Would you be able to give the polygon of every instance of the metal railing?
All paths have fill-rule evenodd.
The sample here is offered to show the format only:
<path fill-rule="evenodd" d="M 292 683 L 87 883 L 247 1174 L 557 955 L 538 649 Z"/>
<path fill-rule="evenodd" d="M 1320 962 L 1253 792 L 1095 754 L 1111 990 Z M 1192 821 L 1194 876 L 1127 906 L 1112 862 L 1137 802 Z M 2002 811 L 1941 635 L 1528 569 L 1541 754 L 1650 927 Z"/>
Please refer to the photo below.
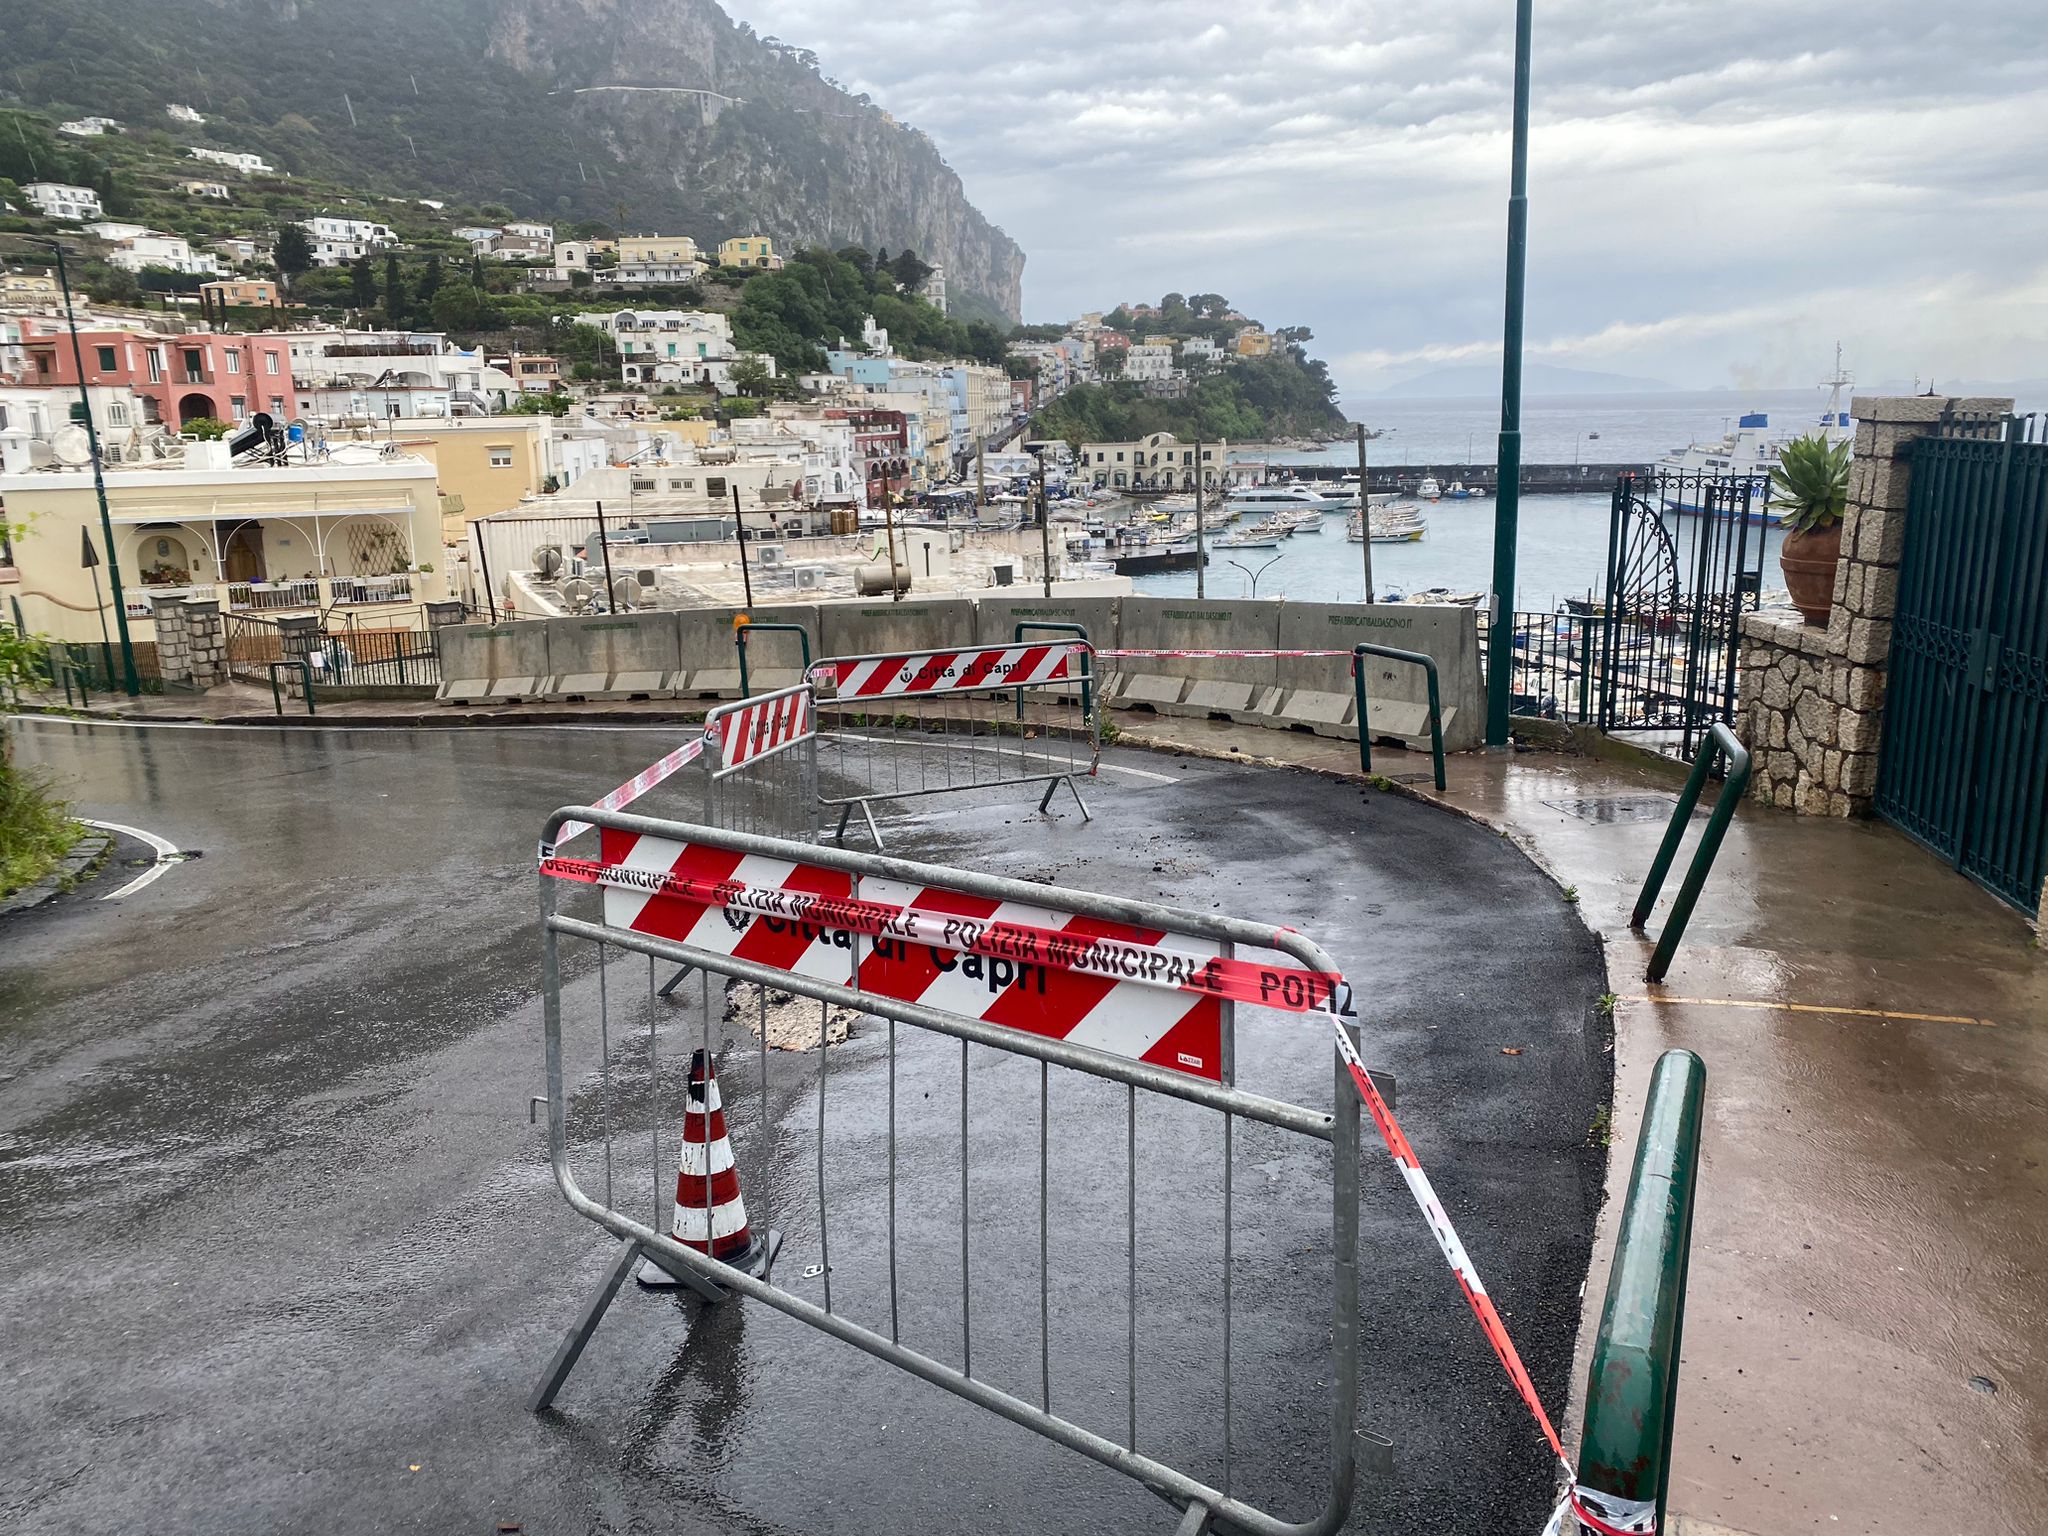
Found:
<path fill-rule="evenodd" d="M 1656 1063 L 1592 1355 L 1574 1493 L 1576 1500 L 1612 1529 L 1664 1531 L 1707 1072 L 1700 1058 L 1688 1050 L 1669 1050 Z M 1573 1520 L 1567 1528 L 1576 1536 L 1593 1529 Z"/>
<path fill-rule="evenodd" d="M 1425 652 L 1404 650 L 1371 643 L 1360 643 L 1352 649 L 1352 678 L 1358 730 L 1361 772 L 1372 774 L 1371 740 L 1364 658 L 1370 656 L 1420 665 L 1425 671 L 1435 788 L 1439 791 L 1447 789 L 1441 718 L 1439 676 L 1435 660 Z"/>
<path fill-rule="evenodd" d="M 1044 815 L 1060 785 L 1067 785 L 1084 819 L 1092 816 L 1077 780 L 1095 775 L 1099 764 L 1100 721 L 1091 709 L 1078 721 L 1062 717 L 1072 685 L 1093 674 L 1093 648 L 1080 640 L 824 658 L 810 669 L 811 679 L 835 691 L 821 710 L 831 727 L 822 750 L 821 804 L 841 810 L 836 837 L 843 842 L 853 811 L 860 810 L 876 848 L 886 846 L 872 807 L 877 802 L 1012 785 L 1044 784 L 1037 810 Z M 1017 713 L 1008 719 L 1003 706 L 1014 701 Z"/>
<path fill-rule="evenodd" d="M 1590 724 L 1594 718 L 1599 672 L 1596 662 L 1604 647 L 1599 635 L 1606 621 L 1589 598 L 1558 612 L 1519 612 L 1515 613 L 1511 675 L 1511 710 L 1517 716 Z"/>
<path fill-rule="evenodd" d="M 1159 935 L 1176 950 L 1220 958 L 1267 950 L 1336 985 L 1337 967 L 1311 939 L 1275 926 L 845 850 L 572 806 L 545 823 L 544 851 L 571 822 L 602 828 L 608 879 L 601 922 L 558 911 L 563 860 L 544 857 L 540 882 L 545 1091 L 550 1164 L 567 1204 L 622 1244 L 529 1399 L 534 1411 L 550 1406 L 636 1261 L 643 1257 L 711 1301 L 735 1294 L 765 1305 L 1135 1480 L 1179 1509 L 1184 1533 L 1226 1528 L 1266 1536 L 1328 1536 L 1346 1522 L 1357 1459 L 1359 1099 L 1339 1056 L 1327 1112 L 1248 1092 L 1236 1086 L 1234 1004 L 1138 982 L 1117 983 L 1124 1008 L 1153 1009 L 1162 995 L 1202 1016 L 1217 1054 L 1201 1069 L 1160 1065 L 1110 1038 L 1083 1045 L 1038 1021 L 1016 1029 L 973 1010 L 1031 986 L 1030 966 L 953 987 L 972 949 L 926 949 L 859 926 L 855 913 L 888 909 L 938 922 L 951 912 L 1001 909 L 1006 921 L 1044 926 L 1076 921 L 1087 934 Z M 1328 1480 L 1312 1515 L 1292 1523 L 1234 1494 L 1231 1330 L 1235 1227 L 1259 1220 L 1266 1201 L 1233 1206 L 1233 1128 L 1239 1123 L 1329 1146 L 1330 1291 L 1327 1313 L 1296 1318 L 1300 1350 L 1328 1355 L 1315 1374 L 1328 1393 Z M 709 1059 L 714 1020 L 758 1015 L 762 1074 L 754 1159 L 735 1145 L 734 1162 L 766 1173 L 777 1136 L 766 1078 L 770 1007 L 818 1003 L 817 1049 L 797 1059 L 817 1076 L 816 1186 L 780 1212 L 784 1227 L 733 1264 L 710 1256 L 711 1239 L 680 1241 L 682 1181 L 713 1169 L 711 1148 L 664 1163 L 659 1126 L 680 1118 L 674 1081 L 665 1090 L 657 1067 L 659 967 L 695 968 L 703 978 L 701 1049 Z M 1141 1165 L 1147 1190 L 1185 1170 L 1167 1199 L 1177 1225 L 1210 1190 L 1221 1196 L 1221 1346 L 1140 1368 L 1139 1191 Z M 1036 1260 L 1037 1370 L 976 1372 L 976 1289 L 1017 1292 L 1016 1267 L 972 1262 L 975 1198 L 1016 1201 L 1019 1168 L 974 1169 L 969 1094 L 986 1151 L 996 1116 L 1037 1152 Z M 827 1024 L 835 1007 L 887 1021 L 887 1128 L 863 1128 L 868 1156 L 887 1163 L 887 1201 L 839 1186 L 861 1217 L 835 1225 L 827 1175 Z M 906 1187 L 920 1192 L 933 1155 L 958 1193 L 958 1362 L 904 1341 L 914 1315 L 920 1340 L 931 1337 L 928 1287 L 899 1303 L 899 1159 Z M 1221 1170 L 1142 1156 L 1140 1095 L 1148 1134 L 1159 1125 L 1156 1100 L 1219 1115 Z M 1199 1401 L 1219 1408 L 1220 1472 L 1213 1483 L 1165 1460 L 1164 1444 L 1184 1444 L 1186 1410 Z M 1055 1174 L 1049 1150 L 1056 1106 L 1062 1137 L 1122 1164 L 1122 1186 L 1091 1191 Z M 645 1055 L 615 1033 L 618 955 L 647 961 Z M 1037 1064 L 1038 1092 L 974 1092 L 968 1051 L 977 1046 Z M 595 947 L 595 1019 L 565 1023 L 564 939 Z M 953 1074 L 945 1042 L 959 1041 L 957 1144 L 944 1107 L 898 1089 L 898 1072 Z M 843 900 L 848 930 L 776 916 L 765 896 L 778 887 Z M 1154 1388 L 1177 1417 L 1147 1444 L 1139 1386 L 1182 1369 L 1208 1379 L 1209 1390 Z M 746 888 L 716 877 L 729 905 L 664 889 L 672 871 L 745 868 Z M 599 1058 L 581 1071 L 584 1102 L 573 1106 L 565 1039 L 594 1043 Z M 603 1198 L 585 1188 L 572 1164 L 572 1107 L 583 1161 L 602 1157 Z M 769 1266 L 776 1248 L 816 1257 L 798 1282 L 778 1283 Z M 630 1117 L 657 1130 L 632 1142 L 652 1155 L 645 1176 L 615 1128 Z M 925 1211 L 903 1233 L 929 1275 Z M 1122 1397 L 1114 1428 L 1078 1422 L 1100 1411 L 1104 1392 Z M 625 1214 L 652 1182 L 654 1223 Z M 1032 1302 L 1009 1293 L 1001 1309 L 1027 1326 Z M 1209 1288 L 1176 1275 L 1176 1307 Z M 1122 1114 L 1107 1124 L 1101 1090 L 1120 1090 Z M 874 1321 L 855 1320 L 845 1302 L 870 1300 Z M 756 1179 L 756 1199 L 799 1181 Z M 1088 1013 L 1094 1041 L 1114 1005 Z M 726 1115 L 741 1111 L 744 1091 L 723 1099 Z M 1107 1289 L 1110 1309 L 1086 1303 Z"/>
<path fill-rule="evenodd" d="M 225 583 L 227 604 L 230 609 L 263 611 L 317 608 L 321 606 L 321 583 L 317 580 L 306 579 L 264 583 L 232 582 Z"/>
<path fill-rule="evenodd" d="M 411 603 L 413 599 L 412 577 L 409 572 L 381 576 L 328 578 L 332 604 L 378 604 Z"/>
<path fill-rule="evenodd" d="M 734 627 L 735 643 L 738 655 L 741 695 L 745 696 L 751 693 L 749 665 L 749 641 L 751 632 L 795 633 L 799 638 L 802 654 L 802 675 L 807 677 L 811 669 L 812 655 L 809 631 L 803 625 L 778 622 L 736 621 Z"/>
<path fill-rule="evenodd" d="M 1728 726 L 1715 721 L 1702 743 L 1629 921 L 1631 929 L 1643 933 L 1708 776 L 1717 759 L 1725 759 L 1727 765 L 1722 788 L 1658 940 L 1645 977 L 1655 983 L 1663 980 L 1750 776 L 1751 757 Z"/>
<path fill-rule="evenodd" d="M 295 672 L 299 674 L 300 695 L 303 699 L 308 716 L 317 714 L 313 678 L 313 671 L 309 662 L 302 658 L 296 660 L 271 662 L 267 664 L 275 714 L 281 717 L 285 714 L 284 703 L 287 690 L 279 685 L 279 672 Z"/>
<path fill-rule="evenodd" d="M 1028 632 L 1068 635 L 1090 645 L 1090 637 L 1084 625 L 1071 623 L 1040 621 L 1019 621 L 1013 628 L 1013 642 L 1022 645 Z M 1093 718 L 1093 648 L 1081 660 L 1082 670 L 1078 693 L 1084 718 Z M 1021 721 L 1024 711 L 1023 690 L 1018 690 L 1016 715 Z"/>
<path fill-rule="evenodd" d="M 437 686 L 442 680 L 438 649 L 431 629 L 379 630 L 351 626 L 343 631 L 314 636 L 308 654 L 316 682 L 321 686 L 355 688 L 424 688 Z"/>

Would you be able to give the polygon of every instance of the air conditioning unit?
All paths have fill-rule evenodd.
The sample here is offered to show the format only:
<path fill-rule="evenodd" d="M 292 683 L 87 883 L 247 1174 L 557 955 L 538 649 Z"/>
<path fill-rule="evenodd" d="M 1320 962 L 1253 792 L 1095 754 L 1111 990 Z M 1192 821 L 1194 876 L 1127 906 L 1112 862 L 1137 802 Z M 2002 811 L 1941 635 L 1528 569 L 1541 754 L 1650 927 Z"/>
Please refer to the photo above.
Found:
<path fill-rule="evenodd" d="M 784 567 L 786 563 L 786 550 L 782 544 L 764 544 L 756 547 L 754 557 L 762 569 L 776 569 Z"/>
<path fill-rule="evenodd" d="M 792 567 L 796 591 L 816 591 L 822 587 L 822 573 L 818 567 L 808 565 Z"/>
<path fill-rule="evenodd" d="M 639 587 L 643 589 L 654 589 L 657 584 L 657 573 L 654 567 L 640 567 L 636 569 L 635 574 Z"/>
<path fill-rule="evenodd" d="M 1014 565 L 1009 563 L 997 563 L 992 566 L 992 580 L 994 585 L 1000 587 L 1006 587 L 1014 584 Z"/>

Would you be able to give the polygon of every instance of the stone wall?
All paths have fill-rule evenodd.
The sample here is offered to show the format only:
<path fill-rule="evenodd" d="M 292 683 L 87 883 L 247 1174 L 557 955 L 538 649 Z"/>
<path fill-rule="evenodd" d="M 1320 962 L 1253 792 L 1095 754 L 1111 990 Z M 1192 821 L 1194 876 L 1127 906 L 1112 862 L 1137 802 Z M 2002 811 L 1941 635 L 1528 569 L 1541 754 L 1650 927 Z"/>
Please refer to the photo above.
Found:
<path fill-rule="evenodd" d="M 165 686 L 203 691 L 229 681 L 224 622 L 218 600 L 192 601 L 176 598 L 152 598 L 159 674 Z"/>
<path fill-rule="evenodd" d="M 1924 396 L 1859 398 L 1855 403 L 1856 435 L 1841 550 L 1828 624 L 1808 626 L 1794 609 L 1768 609 L 1743 619 L 1738 664 L 1740 687 L 1737 732 L 1753 756 L 1751 792 L 1775 805 L 1807 815 L 1849 816 L 1869 813 L 1877 784 L 1886 671 L 1909 502 L 1912 443 L 1937 431 L 1945 415 L 1982 415 L 2009 410 L 2010 400 Z"/>

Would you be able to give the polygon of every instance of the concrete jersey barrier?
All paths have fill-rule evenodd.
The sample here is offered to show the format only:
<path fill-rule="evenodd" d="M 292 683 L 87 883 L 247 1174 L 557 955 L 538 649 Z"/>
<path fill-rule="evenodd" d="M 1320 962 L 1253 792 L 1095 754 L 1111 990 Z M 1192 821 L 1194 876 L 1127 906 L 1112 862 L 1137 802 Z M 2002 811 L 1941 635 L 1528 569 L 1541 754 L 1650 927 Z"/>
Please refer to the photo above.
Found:
<path fill-rule="evenodd" d="M 550 671 L 547 621 L 530 620 L 483 626 L 450 626 L 434 631 L 444 680 L 436 696 L 441 700 L 466 703 L 538 699 Z"/>
<path fill-rule="evenodd" d="M 1282 603 L 1280 609 L 1278 649 L 1348 651 L 1361 642 L 1425 652 L 1437 662 L 1446 750 L 1458 750 L 1477 745 L 1483 720 L 1479 681 L 1477 618 L 1473 609 L 1448 605 Z M 1287 728 L 1302 727 L 1339 739 L 1357 739 L 1359 732 L 1348 656 L 1280 657 L 1275 668 L 1283 700 L 1271 714 L 1253 716 L 1257 723 Z M 1369 657 L 1366 661 L 1371 734 L 1427 750 L 1429 740 L 1426 677 L 1421 667 Z"/>
<path fill-rule="evenodd" d="M 549 674 L 541 690 L 546 697 L 600 700 L 674 697 L 680 664 L 679 613 L 671 609 L 546 619 Z"/>
<path fill-rule="evenodd" d="M 1111 703 L 1120 707 L 1149 707 L 1160 713 L 1201 717 L 1278 709 L 1276 664 L 1271 657 L 1134 657 L 1121 658 Z M 1249 600 L 1131 597 L 1119 599 L 1119 648 L 1137 650 L 1195 649 L 1269 651 L 1278 647 L 1279 604 Z"/>

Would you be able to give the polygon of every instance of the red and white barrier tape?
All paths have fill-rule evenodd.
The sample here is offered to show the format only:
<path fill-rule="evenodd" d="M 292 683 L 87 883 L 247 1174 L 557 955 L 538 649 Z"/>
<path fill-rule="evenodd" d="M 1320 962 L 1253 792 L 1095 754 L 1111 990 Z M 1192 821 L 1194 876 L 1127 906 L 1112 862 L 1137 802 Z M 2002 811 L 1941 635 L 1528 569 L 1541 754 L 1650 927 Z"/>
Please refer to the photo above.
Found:
<path fill-rule="evenodd" d="M 647 793 L 693 761 L 705 750 L 706 737 L 699 735 L 691 738 L 629 780 L 593 803 L 598 810 L 619 810 Z M 541 858 L 546 860 L 552 857 L 554 850 L 590 829 L 590 824 L 572 821 L 563 824 L 558 833 L 555 845 L 542 845 Z"/>

